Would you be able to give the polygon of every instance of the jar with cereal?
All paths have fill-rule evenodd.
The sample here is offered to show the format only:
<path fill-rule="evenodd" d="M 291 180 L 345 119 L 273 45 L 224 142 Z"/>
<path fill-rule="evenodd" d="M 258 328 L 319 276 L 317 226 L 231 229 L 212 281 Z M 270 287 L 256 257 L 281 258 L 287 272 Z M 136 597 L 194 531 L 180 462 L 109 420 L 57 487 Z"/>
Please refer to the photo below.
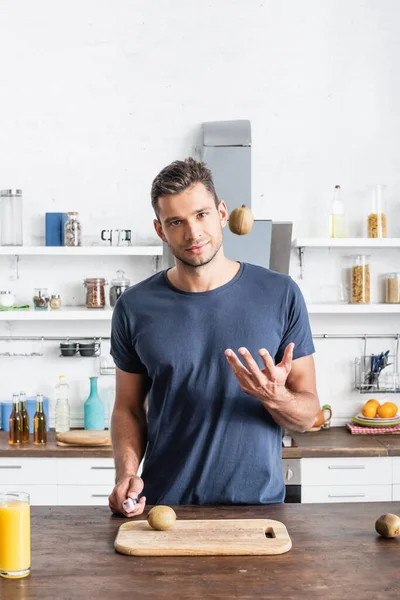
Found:
<path fill-rule="evenodd" d="M 105 286 L 106 282 L 104 278 L 86 278 L 84 281 L 84 285 L 86 289 L 86 300 L 85 304 L 87 308 L 105 308 Z"/>
<path fill-rule="evenodd" d="M 351 303 L 360 304 L 366 304 L 370 302 L 370 271 L 369 256 L 363 255 L 356 255 L 353 260 L 353 265 L 351 269 Z"/>
<path fill-rule="evenodd" d="M 386 186 L 379 184 L 375 185 L 369 186 L 369 191 L 371 195 L 370 208 L 368 216 L 368 238 L 387 238 L 387 218 L 384 205 L 384 194 Z"/>

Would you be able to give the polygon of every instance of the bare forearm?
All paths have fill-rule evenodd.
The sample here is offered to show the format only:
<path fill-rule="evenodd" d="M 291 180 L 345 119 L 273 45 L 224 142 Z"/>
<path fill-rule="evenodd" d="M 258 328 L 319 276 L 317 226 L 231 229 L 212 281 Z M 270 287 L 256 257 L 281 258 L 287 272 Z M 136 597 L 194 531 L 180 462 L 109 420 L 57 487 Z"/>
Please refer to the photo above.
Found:
<path fill-rule="evenodd" d="M 282 427 L 290 430 L 303 432 L 312 427 L 317 413 L 319 409 L 319 400 L 317 395 L 309 392 L 294 392 L 286 388 L 281 396 L 264 402 L 264 405 L 275 421 Z"/>
<path fill-rule="evenodd" d="M 135 476 L 145 452 L 147 441 L 147 427 L 145 411 L 141 414 L 135 414 L 128 410 L 114 409 L 112 416 L 111 430 L 113 451 L 115 463 L 117 481 L 124 476 Z"/>

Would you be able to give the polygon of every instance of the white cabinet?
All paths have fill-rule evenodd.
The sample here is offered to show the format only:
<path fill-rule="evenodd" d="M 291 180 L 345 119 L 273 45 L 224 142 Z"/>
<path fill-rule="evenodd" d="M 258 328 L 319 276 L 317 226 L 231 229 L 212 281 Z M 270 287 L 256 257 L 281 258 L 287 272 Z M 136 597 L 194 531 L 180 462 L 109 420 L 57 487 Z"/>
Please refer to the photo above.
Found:
<path fill-rule="evenodd" d="M 59 486 L 70 485 L 106 485 L 114 487 L 115 476 L 114 461 L 112 458 L 58 458 L 58 465 L 57 482 Z"/>
<path fill-rule="evenodd" d="M 16 491 L 28 493 L 30 496 L 30 505 L 35 506 L 49 505 L 52 506 L 57 505 L 57 485 L 39 485 L 27 484 L 22 481 L 20 482 L 6 485 L 1 482 L 0 489 L 0 493 L 11 492 Z"/>
<path fill-rule="evenodd" d="M 352 502 L 392 501 L 393 461 L 392 457 L 367 457 L 357 458 L 351 457 L 339 458 L 328 458 L 302 459 L 302 503 L 325 502 Z"/>
<path fill-rule="evenodd" d="M 63 485 L 58 487 L 58 505 L 108 505 L 108 498 L 112 491 L 114 485 L 94 485 L 90 486 L 86 485 Z"/>
<path fill-rule="evenodd" d="M 0 484 L 31 484 L 35 485 L 46 484 L 56 484 L 57 474 L 57 458 L 29 458 L 7 457 L 0 457 Z"/>

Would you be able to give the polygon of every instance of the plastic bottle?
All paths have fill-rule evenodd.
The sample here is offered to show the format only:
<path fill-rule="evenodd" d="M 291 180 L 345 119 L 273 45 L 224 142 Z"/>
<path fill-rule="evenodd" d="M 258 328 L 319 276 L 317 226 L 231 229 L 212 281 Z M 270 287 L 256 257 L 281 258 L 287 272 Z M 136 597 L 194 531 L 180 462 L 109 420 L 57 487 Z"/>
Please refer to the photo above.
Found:
<path fill-rule="evenodd" d="M 26 402 L 26 392 L 20 392 L 19 405 L 19 410 L 21 415 L 22 423 L 22 437 L 21 441 L 24 443 L 28 443 L 30 438 L 29 437 L 29 415 L 27 411 Z"/>
<path fill-rule="evenodd" d="M 36 411 L 34 417 L 34 445 L 43 445 L 47 444 L 47 438 L 46 417 L 44 412 L 43 399 L 43 394 L 37 394 L 36 407 Z"/>
<path fill-rule="evenodd" d="M 336 185 L 334 189 L 334 194 L 332 200 L 330 219 L 330 238 L 343 238 L 346 236 L 345 213 L 344 208 L 344 204 L 340 185 Z"/>
<path fill-rule="evenodd" d="M 62 374 L 59 378 L 59 383 L 55 387 L 56 402 L 55 415 L 55 431 L 59 433 L 71 430 L 70 429 L 70 408 L 68 399 L 69 397 L 69 386 L 64 376 Z"/>
<path fill-rule="evenodd" d="M 22 443 L 22 419 L 21 415 L 19 411 L 19 394 L 13 394 L 12 405 L 12 410 L 9 419 L 9 445 L 16 445 Z"/>

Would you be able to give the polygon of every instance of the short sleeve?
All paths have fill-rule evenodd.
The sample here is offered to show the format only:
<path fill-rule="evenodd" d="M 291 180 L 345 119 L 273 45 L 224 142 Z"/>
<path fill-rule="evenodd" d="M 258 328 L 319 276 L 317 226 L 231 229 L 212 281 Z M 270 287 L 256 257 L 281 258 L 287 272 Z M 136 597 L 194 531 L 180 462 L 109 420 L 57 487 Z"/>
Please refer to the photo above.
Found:
<path fill-rule="evenodd" d="M 285 349 L 288 344 L 293 342 L 295 344 L 293 356 L 293 360 L 299 358 L 313 354 L 315 350 L 312 337 L 308 314 L 305 302 L 299 286 L 290 278 L 289 284 L 287 292 L 285 318 L 285 322 L 283 328 L 283 333 L 279 348 L 275 356 L 275 363 L 277 364 L 282 360 Z"/>
<path fill-rule="evenodd" d="M 110 353 L 117 367 L 123 371 L 131 373 L 146 374 L 147 372 L 146 368 L 141 361 L 134 347 L 133 341 L 132 328 L 127 316 L 122 302 L 118 300 L 114 308 L 113 312 L 111 330 L 111 345 Z"/>

